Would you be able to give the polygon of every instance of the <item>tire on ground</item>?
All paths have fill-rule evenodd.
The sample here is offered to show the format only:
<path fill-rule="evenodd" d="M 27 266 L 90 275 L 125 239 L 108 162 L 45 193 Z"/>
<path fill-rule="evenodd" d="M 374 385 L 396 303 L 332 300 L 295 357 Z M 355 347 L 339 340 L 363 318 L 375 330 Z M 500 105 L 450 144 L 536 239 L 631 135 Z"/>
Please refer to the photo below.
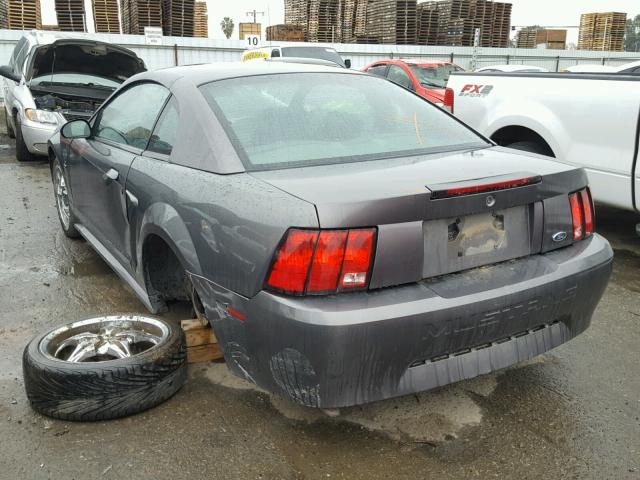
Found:
<path fill-rule="evenodd" d="M 7 136 L 12 139 L 16 138 L 15 137 L 15 133 L 9 121 L 9 116 L 7 112 L 6 108 L 4 109 L 5 115 L 5 123 L 7 132 Z"/>
<path fill-rule="evenodd" d="M 186 349 L 184 333 L 180 327 L 156 318 L 166 324 L 170 333 L 164 341 L 147 351 L 127 358 L 97 362 L 75 363 L 54 359 L 42 353 L 39 346 L 44 337 L 55 329 L 50 329 L 38 335 L 26 346 L 23 356 L 23 371 L 26 393 L 33 409 L 52 418 L 74 421 L 91 421 L 112 419 L 134 414 L 156 406 L 174 395 L 183 386 L 187 376 Z"/>
<path fill-rule="evenodd" d="M 16 152 L 16 157 L 18 161 L 23 162 L 36 160 L 37 156 L 33 154 L 29 151 L 22 135 L 21 125 L 18 116 L 16 115 L 14 123 L 15 123 Z"/>

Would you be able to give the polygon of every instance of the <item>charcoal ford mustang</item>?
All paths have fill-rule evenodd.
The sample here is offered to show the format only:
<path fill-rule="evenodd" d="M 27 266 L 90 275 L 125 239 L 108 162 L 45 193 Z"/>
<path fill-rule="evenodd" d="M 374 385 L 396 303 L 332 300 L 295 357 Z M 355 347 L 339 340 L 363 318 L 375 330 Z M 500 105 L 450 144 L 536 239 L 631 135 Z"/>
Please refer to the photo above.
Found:
<path fill-rule="evenodd" d="M 387 80 L 352 71 L 318 65 L 263 63 L 179 67 L 136 75 L 123 84 L 90 119 L 68 122 L 48 146 L 60 224 L 68 236 L 82 235 L 131 287 L 151 312 L 162 311 L 170 301 L 191 299 L 196 310 L 210 322 L 221 345 L 228 366 L 235 374 L 303 405 L 323 408 L 347 406 L 425 390 L 502 368 L 552 349 L 586 330 L 609 279 L 613 253 L 606 240 L 594 232 L 594 214 L 585 171 L 540 156 L 497 147 L 447 113 Z"/>

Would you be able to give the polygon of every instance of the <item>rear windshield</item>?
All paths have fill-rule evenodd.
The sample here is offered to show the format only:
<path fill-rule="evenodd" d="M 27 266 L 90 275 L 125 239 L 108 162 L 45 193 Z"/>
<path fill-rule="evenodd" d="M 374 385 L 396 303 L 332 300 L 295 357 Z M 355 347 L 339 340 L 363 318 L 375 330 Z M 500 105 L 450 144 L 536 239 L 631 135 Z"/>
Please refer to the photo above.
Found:
<path fill-rule="evenodd" d="M 291 57 L 312 58 L 326 60 L 333 62 L 344 67 L 345 65 L 343 60 L 334 48 L 315 47 L 281 47 L 282 57 Z"/>
<path fill-rule="evenodd" d="M 409 65 L 420 84 L 425 87 L 445 88 L 451 73 L 454 72 L 464 71 L 463 69 L 455 65 L 427 66 Z"/>
<path fill-rule="evenodd" d="M 382 78 L 355 74 L 307 73 L 264 75 L 216 81 L 199 87 L 205 98 L 221 122 L 248 170 L 261 170 L 334 163 L 342 163 L 452 150 L 458 150 L 488 146 L 485 141 L 439 108 L 408 91 Z"/>

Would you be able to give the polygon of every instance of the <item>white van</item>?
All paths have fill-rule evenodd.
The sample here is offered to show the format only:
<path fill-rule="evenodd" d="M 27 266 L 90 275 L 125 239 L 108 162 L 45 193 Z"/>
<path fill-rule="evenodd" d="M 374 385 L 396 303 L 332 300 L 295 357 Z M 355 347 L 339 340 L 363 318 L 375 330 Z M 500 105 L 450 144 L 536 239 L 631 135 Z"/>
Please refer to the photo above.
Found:
<path fill-rule="evenodd" d="M 307 58 L 321 60 L 330 62 L 344 68 L 350 68 L 351 64 L 350 59 L 344 60 L 334 48 L 319 46 L 268 46 L 245 51 L 242 55 L 241 60 L 243 61 L 260 60 L 282 58 Z"/>

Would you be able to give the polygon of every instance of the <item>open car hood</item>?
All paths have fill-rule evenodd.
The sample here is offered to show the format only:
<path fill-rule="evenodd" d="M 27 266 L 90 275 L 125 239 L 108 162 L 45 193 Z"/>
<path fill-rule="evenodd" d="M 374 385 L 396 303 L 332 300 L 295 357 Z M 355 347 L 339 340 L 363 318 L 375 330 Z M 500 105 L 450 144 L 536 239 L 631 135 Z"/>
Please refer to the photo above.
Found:
<path fill-rule="evenodd" d="M 133 75 L 147 70 L 144 63 L 133 51 L 111 44 L 92 40 L 72 39 L 60 39 L 48 45 L 38 47 L 27 74 L 27 80 L 45 75 L 65 73 L 73 73 L 93 75 L 101 77 L 121 83 Z"/>

